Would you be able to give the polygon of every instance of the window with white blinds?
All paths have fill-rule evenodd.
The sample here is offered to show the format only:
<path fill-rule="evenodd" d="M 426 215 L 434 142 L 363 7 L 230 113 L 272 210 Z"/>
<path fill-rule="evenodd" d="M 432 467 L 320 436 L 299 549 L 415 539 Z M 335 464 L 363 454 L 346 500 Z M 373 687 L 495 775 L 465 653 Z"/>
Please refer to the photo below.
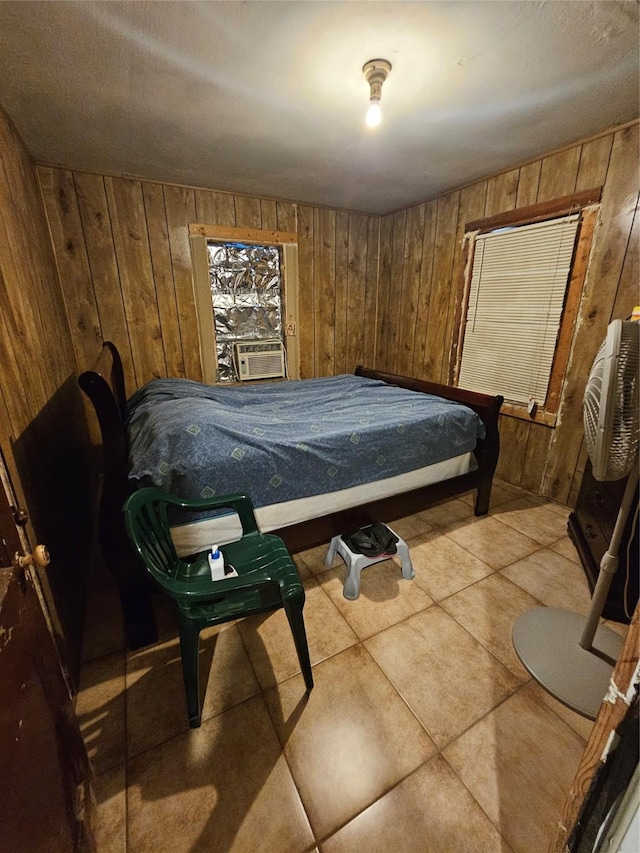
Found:
<path fill-rule="evenodd" d="M 541 407 L 544 403 L 548 388 L 579 222 L 579 214 L 531 224 L 500 229 L 476 236 L 458 384 L 462 387 L 490 394 L 501 394 L 509 401 L 526 405 L 533 399 Z"/>

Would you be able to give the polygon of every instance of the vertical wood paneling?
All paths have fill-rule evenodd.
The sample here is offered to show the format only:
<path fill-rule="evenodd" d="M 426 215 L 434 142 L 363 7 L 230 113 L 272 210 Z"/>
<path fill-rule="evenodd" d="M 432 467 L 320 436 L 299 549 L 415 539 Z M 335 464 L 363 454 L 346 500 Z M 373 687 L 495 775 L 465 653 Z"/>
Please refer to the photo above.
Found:
<path fill-rule="evenodd" d="M 335 256 L 335 326 L 334 374 L 341 374 L 345 372 L 346 358 L 348 268 L 349 236 L 349 213 L 339 210 L 336 214 Z"/>
<path fill-rule="evenodd" d="M 604 184 L 608 168 L 613 141 L 613 133 L 585 143 L 581 147 L 580 158 L 576 183 L 576 191 L 588 190 L 594 187 Z"/>
<path fill-rule="evenodd" d="M 73 685 L 77 685 L 85 592 L 89 565 L 91 518 L 94 485 L 89 455 L 89 438 L 79 386 L 76 379 L 75 332 L 85 330 L 70 327 L 53 247 L 36 171 L 30 156 L 7 115 L 0 109 L 0 348 L 0 442 L 15 488 L 29 517 L 28 533 L 32 543 L 45 542 L 51 551 L 51 562 L 45 572 L 37 571 L 53 625 Z M 87 323 L 90 335 L 77 343 L 79 354 L 96 329 L 96 308 L 87 284 L 89 276 L 74 191 L 69 184 L 69 197 L 56 199 L 61 217 L 66 200 L 72 209 L 78 266 L 70 265 L 80 290 L 75 303 L 76 317 Z M 77 272 L 84 269 L 84 280 Z"/>
<path fill-rule="evenodd" d="M 559 413 L 559 425 L 554 431 L 550 446 L 550 456 L 543 485 L 543 493 L 562 502 L 568 501 L 575 467 L 582 439 L 582 400 L 584 389 L 593 360 L 611 319 L 634 218 L 639 186 L 637 159 L 638 145 L 638 125 L 634 125 L 615 134 L 602 200 L 600 219 L 601 225 L 595 232 L 590 266 L 585 284 L 580 316 L 578 322 Z M 626 316 L 633 306 L 632 302 L 622 313 Z"/>
<path fill-rule="evenodd" d="M 453 366 L 451 362 L 453 341 L 457 334 L 457 327 L 461 322 L 463 288 L 464 262 L 462 256 L 462 245 L 467 223 L 482 217 L 486 202 L 486 188 L 484 184 L 476 184 L 461 190 L 453 262 L 453 276 L 450 291 L 445 339 L 449 344 L 449 353 L 445 353 L 445 360 L 443 364 L 443 382 L 448 382 L 451 375 Z"/>
<path fill-rule="evenodd" d="M 513 170 L 501 174 L 488 180 L 486 187 L 485 216 L 489 217 L 515 208 L 518 189 L 519 170 Z"/>
<path fill-rule="evenodd" d="M 349 238 L 347 284 L 346 360 L 345 371 L 351 374 L 356 366 L 364 363 L 365 341 L 365 329 L 368 322 L 375 319 L 375 310 L 372 318 L 367 317 L 366 306 L 368 240 L 367 229 L 368 220 L 365 216 L 352 214 L 349 218 Z"/>
<path fill-rule="evenodd" d="M 214 217 L 211 221 L 216 225 L 233 227 L 237 225 L 235 203 L 235 199 L 232 194 L 226 193 L 214 192 L 212 200 L 214 207 Z"/>
<path fill-rule="evenodd" d="M 125 179 L 107 178 L 105 182 L 110 215 L 113 227 L 114 240 L 137 386 L 154 378 L 166 375 L 166 370 L 153 276 L 141 182 Z"/>
<path fill-rule="evenodd" d="M 417 310 L 420 298 L 420 288 L 422 267 L 423 243 L 425 220 L 425 206 L 421 205 L 410 208 L 407 213 L 403 270 L 402 274 L 401 325 L 398 346 L 398 353 L 396 365 L 396 371 L 404 376 L 412 373 L 416 333 L 416 320 Z"/>
<path fill-rule="evenodd" d="M 335 245 L 336 211 L 316 207 L 314 211 L 314 314 L 315 336 L 315 376 L 330 376 L 334 374 L 335 336 L 335 266 L 336 250 Z"/>
<path fill-rule="evenodd" d="M 569 497 L 567 502 L 570 507 L 575 507 L 576 505 L 584 474 L 588 457 L 584 436 L 581 444 L 579 453 L 573 476 L 569 493 Z"/>
<path fill-rule="evenodd" d="M 9 448 L 11 440 L 26 429 L 36 413 L 32 408 L 38 399 L 35 394 L 42 393 L 41 387 L 33 385 L 29 373 L 23 371 L 18 348 L 17 352 L 13 345 L 16 339 L 14 335 L 13 311 L 3 310 L 0 314 L 0 359 L 2 382 L 0 388 L 6 404 L 8 416 L 2 424 L 3 449 Z M 0 295 L 3 307 L 11 304 L 10 293 L 10 286 L 5 279 L 1 264 L 0 267 Z"/>
<path fill-rule="evenodd" d="M 607 134 L 474 184 L 460 191 L 457 224 L 452 253 L 451 220 L 448 229 L 449 239 L 443 239 L 443 217 L 447 209 L 457 206 L 453 192 L 425 205 L 422 266 L 417 301 L 411 374 L 446 381 L 449 352 L 454 334 L 456 306 L 460 291 L 462 254 L 459 247 L 464 221 L 496 214 L 604 184 L 601 223 L 607 222 L 605 232 L 597 232 L 591 256 L 590 287 L 603 287 L 607 295 L 599 299 L 591 293 L 590 306 L 583 311 L 588 324 L 575 332 L 573 350 L 583 376 L 578 380 L 570 366 L 564 392 L 564 408 L 556 430 L 524 420 L 501 417 L 502 431 L 501 474 L 507 479 L 560 500 L 566 499 L 579 461 L 582 432 L 581 417 L 582 389 L 597 346 L 590 333 L 594 311 L 605 316 L 604 330 L 611 316 L 626 316 L 637 297 L 638 259 L 635 221 L 633 243 L 626 247 L 638 191 L 622 185 L 621 162 L 632 154 L 623 154 L 623 149 L 630 151 L 639 126 L 635 125 L 616 134 Z M 406 353 L 390 343 L 396 333 L 401 341 L 412 334 L 404 306 L 397 327 L 389 319 L 389 308 L 407 297 L 407 252 L 401 258 L 392 249 L 391 229 L 392 217 L 382 218 L 378 276 L 379 300 L 377 367 L 392 370 L 396 362 L 406 367 Z M 448 300 L 442 284 L 449 276 Z M 568 445 L 564 438 L 573 435 Z M 600 277 L 601 285 L 592 284 Z"/>
<path fill-rule="evenodd" d="M 390 295 L 387 307 L 387 320 L 385 340 L 385 362 L 389 371 L 393 373 L 397 371 L 398 344 L 401 332 L 401 325 L 405 318 L 401 315 L 402 295 L 402 285 L 405 260 L 405 249 L 407 218 L 407 210 L 393 214 L 391 270 L 391 282 L 394 293 L 392 299 Z"/>
<path fill-rule="evenodd" d="M 365 285 L 363 335 L 363 349 L 362 364 L 371 367 L 375 365 L 376 345 L 376 333 L 378 321 L 378 267 L 380 222 L 379 218 L 367 217 L 367 226 L 366 280 Z"/>
<path fill-rule="evenodd" d="M 210 191 L 198 189 L 194 191 L 194 198 L 196 210 L 196 218 L 199 223 L 217 225 L 216 219 L 217 211 L 215 193 Z"/>
<path fill-rule="evenodd" d="M 640 304 L 639 284 L 640 278 L 639 252 L 640 246 L 640 196 L 636 201 L 632 225 L 619 282 L 612 314 L 612 318 L 626 318 L 630 312 L 630 307 Z"/>
<path fill-rule="evenodd" d="M 389 325 L 389 312 L 390 302 L 393 298 L 392 289 L 392 251 L 393 229 L 393 216 L 386 216 L 380 221 L 379 242 L 378 298 L 378 312 L 376 340 L 376 353 L 375 368 L 388 371 L 388 364 L 386 359 L 387 351 L 387 341 Z"/>
<path fill-rule="evenodd" d="M 520 168 L 519 173 L 518 188 L 516 202 L 516 208 L 525 207 L 532 205 L 536 202 L 538 191 L 542 162 L 539 160 L 528 164 Z"/>
<path fill-rule="evenodd" d="M 185 376 L 196 381 L 202 381 L 202 371 L 197 330 L 197 319 L 193 286 L 191 250 L 188 231 L 188 223 L 194 221 L 196 215 L 194 194 L 190 189 L 172 186 L 164 186 L 164 194 L 171 259 L 181 337 Z"/>
<path fill-rule="evenodd" d="M 103 339 L 113 339 L 122 354 L 129 394 L 153 373 L 197 379 L 202 377 L 192 276 L 192 262 L 188 228 L 190 222 L 283 230 L 294 234 L 299 227 L 296 203 L 169 185 L 41 168 L 41 188 L 48 207 L 57 257 L 67 271 L 65 278 L 70 295 L 69 318 L 77 329 L 73 336 L 82 368 L 92 363 Z M 306 206 L 299 237 L 300 310 L 299 329 L 302 376 L 340 372 L 364 359 L 366 345 L 373 364 L 378 285 L 378 217 L 323 210 Z M 145 340 L 153 364 L 145 364 L 138 325 L 144 324 Z"/>
<path fill-rule="evenodd" d="M 604 329 L 612 313 L 620 316 L 635 290 L 638 271 L 635 208 L 638 194 L 625 191 L 620 176 L 622 149 L 637 131 L 637 125 L 627 131 L 609 134 L 540 159 L 382 219 L 304 206 L 298 212 L 296 204 L 219 192 L 158 185 L 164 197 L 166 221 L 164 234 L 159 189 L 143 186 L 148 248 L 154 293 L 147 292 L 145 303 L 156 304 L 166 373 L 198 378 L 201 370 L 198 353 L 187 228 L 190 221 L 297 231 L 299 239 L 301 375 L 306 377 L 353 369 L 358 362 L 446 382 L 460 286 L 461 239 L 466 221 L 604 184 L 603 207 L 591 261 L 590 282 L 599 274 L 607 296 L 597 299 L 592 290 L 573 344 L 574 358 L 591 363 L 590 312 L 603 313 Z M 76 184 L 81 223 L 60 209 L 54 184 L 64 179 L 64 172 L 42 169 L 41 181 L 59 264 L 69 265 L 68 289 L 76 303 L 69 302 L 68 311 L 79 361 L 87 358 L 98 334 L 105 337 L 105 323 L 112 323 L 119 347 L 126 349 L 135 332 L 124 315 L 124 299 L 130 300 L 130 277 L 142 274 L 139 259 L 127 259 L 119 245 L 132 239 L 119 233 L 117 258 L 111 234 L 121 230 L 95 188 L 105 184 L 102 176 L 66 176 L 68 185 Z M 555 430 L 526 421 L 503 427 L 503 474 L 535 490 L 545 468 L 548 474 L 541 488 L 556 497 L 571 490 L 558 487 L 558 467 L 564 471 L 560 481 L 572 483 L 579 464 L 579 447 L 557 445 L 557 434 L 574 428 L 581 437 L 580 420 L 566 414 L 581 408 L 581 394 L 567 381 L 561 426 Z M 64 248 L 69 240 L 81 250 L 72 258 Z M 171 306 L 172 277 L 177 317 Z M 181 368 L 178 339 L 184 351 Z M 626 242 L 620 235 L 627 223 Z M 633 220 L 633 241 L 628 242 Z M 109 178 L 123 187 L 122 179 Z"/>
<path fill-rule="evenodd" d="M 553 430 L 544 425 L 535 423 L 531 423 L 529 427 L 520 485 L 536 493 L 541 491 Z"/>
<path fill-rule="evenodd" d="M 300 347 L 300 372 L 301 378 L 312 378 L 315 374 L 315 353 L 314 292 L 314 208 L 306 206 L 300 206 L 298 210 L 298 244 L 299 266 L 299 326 L 298 331 Z"/>
<path fill-rule="evenodd" d="M 235 227 L 236 223 L 235 203 L 233 194 L 197 189 L 194 193 L 194 197 L 197 221 L 206 224 Z"/>
<path fill-rule="evenodd" d="M 90 364 L 96 357 L 100 349 L 103 334 L 85 245 L 85 239 L 72 172 L 42 168 L 38 171 L 40 180 L 46 190 L 45 195 L 51 238 L 55 249 L 65 305 L 68 320 L 73 329 L 73 342 L 77 364 Z M 125 351 L 129 342 L 127 337 Z"/>
<path fill-rule="evenodd" d="M 59 282 L 53 259 L 44 215 L 31 160 L 17 133 L 0 108 L 0 173 L 4 179 L 0 181 L 0 257 L 7 297 L 2 302 L 3 310 L 16 315 L 7 318 L 12 345 L 16 347 L 18 360 L 25 364 L 26 380 L 34 391 L 33 402 L 27 401 L 28 406 L 34 406 L 53 392 L 68 366 L 66 357 L 70 351 L 68 331 L 63 344 L 64 349 L 58 354 L 55 340 L 50 340 L 49 316 L 66 322 L 64 309 L 59 299 Z M 49 349 L 48 371 L 30 370 L 28 365 L 37 363 L 34 357 L 44 349 Z M 15 287 L 21 279 L 25 279 L 25 287 Z M 58 297 L 57 301 L 52 298 L 54 291 Z"/>
<path fill-rule="evenodd" d="M 292 203 L 279 201 L 276 203 L 277 215 L 277 226 L 279 230 L 291 233 L 296 233 L 297 229 L 297 222 L 296 205 Z"/>
<path fill-rule="evenodd" d="M 171 258 L 163 188 L 160 184 L 144 183 L 142 185 L 152 264 L 167 372 L 169 376 L 184 377 L 185 373 L 181 336 Z"/>
<path fill-rule="evenodd" d="M 537 198 L 537 203 L 565 196 L 574 193 L 580 157 L 581 146 L 577 146 L 543 158 Z"/>
<path fill-rule="evenodd" d="M 503 479 L 516 485 L 521 484 L 530 424 L 519 419 L 500 415 L 499 424 L 501 448 L 496 474 Z"/>
<path fill-rule="evenodd" d="M 235 196 L 236 226 L 241 227 L 260 229 L 262 227 L 261 220 L 261 212 L 260 199 L 248 196 Z"/>
<path fill-rule="evenodd" d="M 427 334 L 429 323 L 431 293 L 436 236 L 437 208 L 437 201 L 425 204 L 425 222 L 422 252 L 420 286 L 415 323 L 413 364 L 411 375 L 420 378 L 425 378 L 425 365 L 427 354 Z"/>
<path fill-rule="evenodd" d="M 122 355 L 126 389 L 131 393 L 136 387 L 129 333 L 122 293 L 104 181 L 101 175 L 76 174 L 75 182 L 93 288 L 98 309 L 102 339 L 113 341 Z M 80 362 L 83 366 L 90 365 L 99 352 L 100 340 L 94 344 L 93 356 Z"/>
<path fill-rule="evenodd" d="M 10 449 L 14 438 L 16 429 L 21 430 L 28 424 L 29 414 L 23 406 L 21 412 L 24 422 L 24 427 L 18 422 L 13 421 L 11 413 L 14 405 L 11 399 L 12 395 L 19 395 L 23 388 L 19 373 L 12 373 L 12 369 L 15 365 L 2 358 L 0 370 L 1 381 L 0 386 L 0 447 L 3 451 L 6 467 L 13 485 L 19 507 L 28 507 L 28 500 L 23 487 L 15 459 Z M 6 326 L 4 313 L 0 311 L 0 356 L 4 356 L 4 348 L 2 340 L 6 340 Z M 2 272 L 0 268 L 0 292 L 5 293 L 5 286 L 2 280 Z"/>
<path fill-rule="evenodd" d="M 424 378 L 440 382 L 445 362 L 448 369 L 448 361 L 450 342 L 445 340 L 449 296 L 453 275 L 453 259 L 460 192 L 437 199 L 437 216 L 434 259 L 430 305 L 430 317 L 427 332 L 427 346 L 424 370 Z"/>
<path fill-rule="evenodd" d="M 266 230 L 278 230 L 277 207 L 276 201 L 269 199 L 260 199 L 261 223 L 261 227 Z"/>

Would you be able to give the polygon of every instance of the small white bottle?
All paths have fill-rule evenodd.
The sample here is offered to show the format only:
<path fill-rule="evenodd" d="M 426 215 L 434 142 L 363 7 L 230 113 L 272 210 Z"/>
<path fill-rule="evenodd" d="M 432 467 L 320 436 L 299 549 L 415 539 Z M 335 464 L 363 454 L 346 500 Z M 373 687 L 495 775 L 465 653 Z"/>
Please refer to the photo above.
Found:
<path fill-rule="evenodd" d="M 224 557 L 217 545 L 212 547 L 211 551 L 208 556 L 208 560 L 210 568 L 212 580 L 223 580 L 225 577 L 225 572 Z"/>

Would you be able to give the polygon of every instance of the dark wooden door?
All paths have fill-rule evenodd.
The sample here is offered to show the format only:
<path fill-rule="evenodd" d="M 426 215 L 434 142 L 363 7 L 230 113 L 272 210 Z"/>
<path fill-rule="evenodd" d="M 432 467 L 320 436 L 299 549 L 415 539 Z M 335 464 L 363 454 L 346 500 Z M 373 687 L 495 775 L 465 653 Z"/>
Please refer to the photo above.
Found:
<path fill-rule="evenodd" d="M 91 771 L 59 657 L 42 608 L 37 578 L 29 565 L 20 566 L 16 557 L 28 564 L 31 555 L 26 554 L 24 535 L 16 525 L 17 507 L 4 469 L 0 489 L 0 755 L 2 778 L 0 784 L 0 850 L 10 853 L 66 853 L 95 850 L 92 828 L 95 808 L 91 788 Z"/>

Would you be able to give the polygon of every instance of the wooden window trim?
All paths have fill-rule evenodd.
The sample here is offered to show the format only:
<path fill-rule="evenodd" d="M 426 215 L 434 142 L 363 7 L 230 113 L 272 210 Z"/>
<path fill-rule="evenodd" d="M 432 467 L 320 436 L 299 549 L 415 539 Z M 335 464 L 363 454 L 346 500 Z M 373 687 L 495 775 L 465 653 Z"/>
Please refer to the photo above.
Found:
<path fill-rule="evenodd" d="M 601 199 L 602 187 L 600 186 L 549 201 L 538 203 L 530 206 L 509 211 L 490 217 L 467 222 L 465 226 L 465 232 L 477 231 L 484 233 L 503 227 L 525 224 L 530 224 L 547 219 L 556 218 L 578 212 L 587 207 L 599 203 Z"/>
<path fill-rule="evenodd" d="M 217 364 L 217 355 L 214 320 L 210 300 L 207 240 L 223 242 L 239 242 L 269 246 L 278 246 L 281 250 L 285 313 L 283 319 L 285 334 L 289 379 L 300 379 L 300 351 L 297 333 L 299 312 L 298 234 L 290 232 L 190 223 L 189 230 L 192 257 L 193 283 L 203 376 L 203 381 L 208 384 L 217 384 L 216 370 L 213 365 Z"/>
<path fill-rule="evenodd" d="M 571 269 L 546 399 L 544 404 L 531 415 L 526 407 L 504 402 L 500 414 L 555 427 L 558 408 L 591 250 L 592 241 L 599 210 L 602 186 L 582 192 L 486 218 L 466 222 L 461 266 L 458 277 L 459 297 L 457 301 L 455 321 L 455 333 L 451 348 L 449 384 L 457 383 L 464 339 L 463 318 L 466 312 L 474 258 L 475 237 L 480 233 L 486 233 L 502 227 L 528 224 L 577 212 L 581 213 Z"/>
<path fill-rule="evenodd" d="M 228 226 L 218 226 L 195 223 L 190 223 L 189 228 L 189 236 L 198 235 L 210 239 L 219 240 L 227 242 L 236 242 L 255 243 L 261 245 L 274 245 L 297 244 L 299 236 L 295 233 L 273 230 L 252 229 Z"/>

